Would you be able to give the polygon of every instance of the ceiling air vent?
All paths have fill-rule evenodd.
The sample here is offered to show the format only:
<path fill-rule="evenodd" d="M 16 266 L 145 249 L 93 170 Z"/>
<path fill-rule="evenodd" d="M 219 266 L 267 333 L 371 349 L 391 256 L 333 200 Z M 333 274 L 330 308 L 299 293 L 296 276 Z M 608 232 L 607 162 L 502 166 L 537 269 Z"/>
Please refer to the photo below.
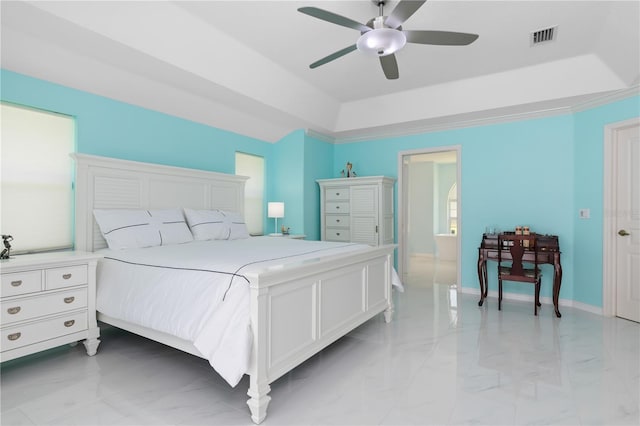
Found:
<path fill-rule="evenodd" d="M 531 46 L 533 46 L 553 41 L 557 35 L 557 26 L 551 27 L 531 32 Z"/>

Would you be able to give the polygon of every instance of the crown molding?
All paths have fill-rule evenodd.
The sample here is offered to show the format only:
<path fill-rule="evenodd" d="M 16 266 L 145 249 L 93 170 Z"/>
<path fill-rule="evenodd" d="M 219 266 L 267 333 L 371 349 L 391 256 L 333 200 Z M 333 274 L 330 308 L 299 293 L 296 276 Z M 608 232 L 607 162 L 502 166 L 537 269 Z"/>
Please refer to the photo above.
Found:
<path fill-rule="evenodd" d="M 605 93 L 600 95 L 596 95 L 585 101 L 579 101 L 571 105 L 557 107 L 533 109 L 529 111 L 510 113 L 506 112 L 507 108 L 496 111 L 480 111 L 469 114 L 430 119 L 387 126 L 375 127 L 347 132 L 340 132 L 330 135 L 310 129 L 305 130 L 308 136 L 333 144 L 344 144 L 406 136 L 465 128 L 482 126 L 549 117 L 576 113 L 602 106 L 634 96 L 640 95 L 640 84 L 635 84 L 627 88 Z"/>
<path fill-rule="evenodd" d="M 609 104 L 618 101 L 634 96 L 640 95 L 640 84 L 637 83 L 627 88 L 607 93 L 603 95 L 575 105 L 571 108 L 571 112 L 575 113 L 584 111 Z"/>

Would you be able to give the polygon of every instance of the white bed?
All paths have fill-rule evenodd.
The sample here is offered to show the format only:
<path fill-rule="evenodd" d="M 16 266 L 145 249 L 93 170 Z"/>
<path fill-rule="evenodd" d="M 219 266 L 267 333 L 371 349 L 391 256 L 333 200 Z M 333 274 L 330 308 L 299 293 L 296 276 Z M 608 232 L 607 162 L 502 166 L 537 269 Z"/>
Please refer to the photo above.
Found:
<path fill-rule="evenodd" d="M 330 253 L 325 242 L 311 242 L 265 237 L 231 241 L 197 242 L 154 248 L 127 250 L 129 258 L 124 262 L 123 253 L 104 251 L 106 244 L 93 217 L 93 209 L 156 209 L 182 207 L 197 209 L 221 209 L 243 213 L 245 177 L 76 154 L 76 246 L 77 250 L 102 251 L 108 259 L 100 262 L 98 277 L 98 319 L 102 321 L 209 360 L 224 378 L 233 385 L 245 371 L 250 375 L 249 404 L 253 422 L 260 423 L 265 417 L 269 400 L 270 383 L 364 322 L 383 311 L 387 322 L 391 320 L 393 309 L 391 290 L 393 271 L 392 263 L 394 246 L 372 247 L 337 243 Z M 215 320 L 206 326 L 203 318 L 213 315 L 205 306 L 196 309 L 193 300 L 187 296 L 177 305 L 201 311 L 199 320 L 175 312 L 170 318 L 185 326 L 181 329 L 153 319 L 127 316 L 117 302 L 119 296 L 101 294 L 101 282 L 119 281 L 126 286 L 126 280 L 145 281 L 122 264 L 129 262 L 130 268 L 142 269 L 132 264 L 161 262 L 160 252 L 173 261 L 176 269 L 195 269 L 195 260 L 178 260 L 174 250 L 200 250 L 199 246 L 209 245 L 218 246 L 225 243 L 247 253 L 249 258 L 235 267 L 242 272 L 234 279 L 221 282 L 208 297 L 217 298 L 224 292 L 223 309 L 232 310 L 234 314 L 226 320 L 234 332 L 229 332 Z M 252 258 L 251 247 L 276 244 L 286 254 L 303 247 L 304 255 L 278 255 L 270 260 Z M 250 349 L 249 355 L 216 366 L 215 358 L 225 360 L 229 355 L 223 352 L 229 345 L 234 352 Z M 227 259 L 208 258 L 203 269 L 216 272 Z M 191 271 L 190 281 L 194 287 L 203 276 L 211 273 Z M 162 287 L 159 283 L 154 294 L 162 300 Z M 143 287 L 133 287 L 142 294 L 151 292 Z M 246 333 L 236 332 L 244 326 Z"/>

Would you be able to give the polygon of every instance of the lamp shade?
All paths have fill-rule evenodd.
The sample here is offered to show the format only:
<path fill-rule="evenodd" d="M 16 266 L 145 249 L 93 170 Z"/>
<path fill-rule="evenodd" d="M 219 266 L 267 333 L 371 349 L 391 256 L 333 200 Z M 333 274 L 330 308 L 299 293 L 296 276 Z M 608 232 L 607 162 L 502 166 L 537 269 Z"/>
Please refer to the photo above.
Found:
<path fill-rule="evenodd" d="M 280 218 L 284 217 L 284 202 L 268 202 L 268 217 L 271 218 Z"/>

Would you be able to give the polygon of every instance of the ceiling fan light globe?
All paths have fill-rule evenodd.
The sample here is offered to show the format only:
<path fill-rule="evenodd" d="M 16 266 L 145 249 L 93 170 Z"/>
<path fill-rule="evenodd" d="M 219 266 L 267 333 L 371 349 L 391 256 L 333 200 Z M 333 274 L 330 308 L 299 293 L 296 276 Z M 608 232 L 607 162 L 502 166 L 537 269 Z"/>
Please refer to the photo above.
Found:
<path fill-rule="evenodd" d="M 406 43 L 406 37 L 403 32 L 389 28 L 378 28 L 364 33 L 361 35 L 356 44 L 357 48 L 362 52 L 374 56 L 386 56 L 394 53 L 402 48 Z"/>

